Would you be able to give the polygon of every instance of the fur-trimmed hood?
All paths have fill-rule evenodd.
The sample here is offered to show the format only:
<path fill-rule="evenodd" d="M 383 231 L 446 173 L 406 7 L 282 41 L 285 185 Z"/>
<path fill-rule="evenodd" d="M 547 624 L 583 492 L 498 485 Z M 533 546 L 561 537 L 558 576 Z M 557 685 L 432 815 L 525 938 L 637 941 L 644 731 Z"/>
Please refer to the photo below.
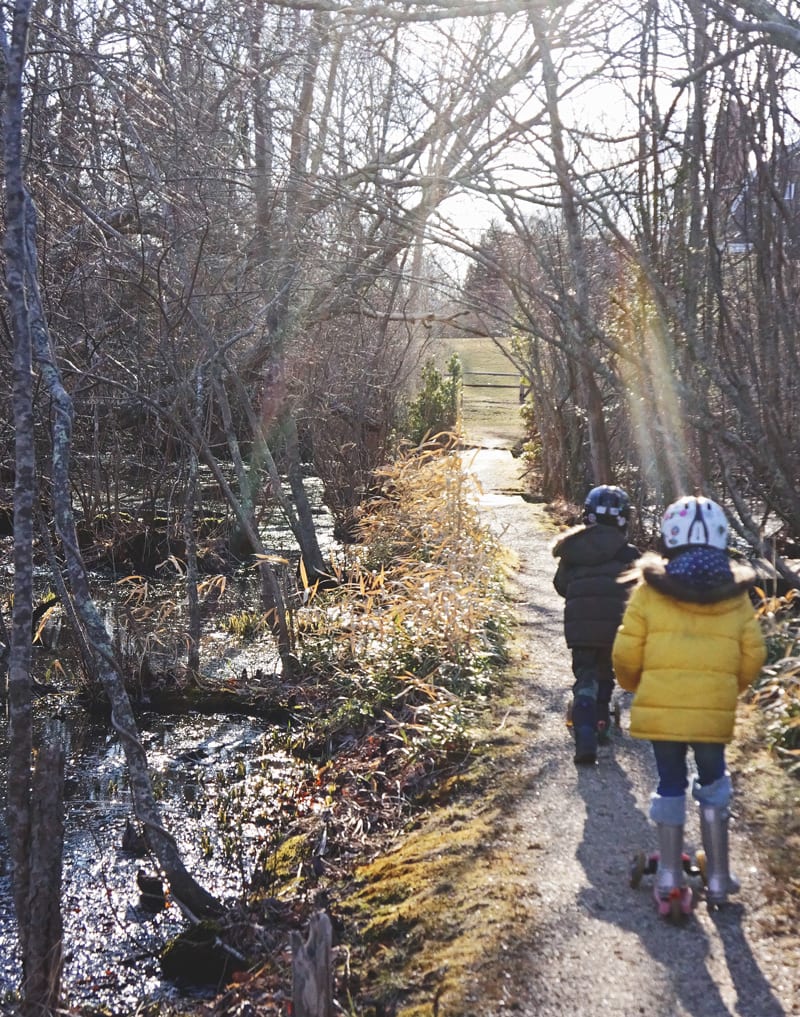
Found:
<path fill-rule="evenodd" d="M 754 569 L 749 566 L 731 562 L 732 580 L 710 588 L 697 588 L 666 572 L 667 561 L 656 553 L 647 553 L 635 563 L 633 571 L 634 576 L 659 592 L 680 601 L 702 604 L 716 603 L 737 597 L 746 592 L 755 584 L 757 576 Z"/>
<path fill-rule="evenodd" d="M 560 558 L 567 565 L 574 564 L 587 565 L 598 564 L 614 559 L 627 544 L 627 535 L 625 530 L 600 524 L 586 525 L 580 524 L 557 536 L 551 547 L 553 557 Z"/>

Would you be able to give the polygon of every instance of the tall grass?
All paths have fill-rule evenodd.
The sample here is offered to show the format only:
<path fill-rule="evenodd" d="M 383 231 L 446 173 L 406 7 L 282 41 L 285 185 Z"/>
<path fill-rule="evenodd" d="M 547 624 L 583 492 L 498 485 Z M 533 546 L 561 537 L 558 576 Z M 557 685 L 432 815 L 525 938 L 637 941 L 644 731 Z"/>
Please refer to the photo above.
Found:
<path fill-rule="evenodd" d="M 380 472 L 380 493 L 366 506 L 360 524 L 360 543 L 339 566 L 340 587 L 317 595 L 312 605 L 314 622 L 300 632 L 299 654 L 303 668 L 328 685 L 335 704 L 325 720 L 330 730 L 363 729 L 379 715 L 408 750 L 449 752 L 466 749 L 469 741 L 469 716 L 491 688 L 492 665 L 502 658 L 506 615 L 502 589 L 502 550 L 480 519 L 474 482 L 461 468 L 459 458 L 443 447 L 440 434 L 429 445 L 401 458 Z"/>
<path fill-rule="evenodd" d="M 759 589 L 760 602 L 757 612 L 762 624 L 768 648 L 768 662 L 751 692 L 751 700 L 757 704 L 767 718 L 767 732 L 773 750 L 790 773 L 800 776 L 800 620 L 796 612 L 798 597 L 795 589 L 782 597 L 769 596 Z"/>

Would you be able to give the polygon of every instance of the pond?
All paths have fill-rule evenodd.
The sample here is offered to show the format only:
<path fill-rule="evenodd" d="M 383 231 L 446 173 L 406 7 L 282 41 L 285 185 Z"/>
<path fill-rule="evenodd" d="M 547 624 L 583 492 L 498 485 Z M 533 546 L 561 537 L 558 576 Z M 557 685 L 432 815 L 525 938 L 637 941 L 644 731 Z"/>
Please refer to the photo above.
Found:
<path fill-rule="evenodd" d="M 144 999 L 164 1000 L 180 992 L 163 979 L 157 957 L 167 942 L 185 927 L 185 920 L 176 906 L 153 913 L 143 906 L 137 879 L 139 869 L 155 873 L 154 861 L 124 847 L 126 826 L 133 813 L 124 758 L 117 739 L 82 713 L 72 713 L 59 721 L 67 752 L 65 787 L 66 824 L 62 905 L 65 955 L 64 986 L 71 1005 L 106 1006 L 113 1013 L 132 1013 Z M 253 718 L 218 716 L 153 717 L 142 717 L 140 734 L 148 756 L 165 826 L 176 838 L 185 862 L 197 881 L 224 903 L 235 904 L 250 880 L 254 866 L 267 857 L 276 832 L 269 815 L 299 776 L 300 768 L 286 753 L 271 747 L 272 737 L 266 723 Z M 0 875 L 0 999 L 18 990 L 20 975 L 8 864 Z M 7 758 L 7 724 L 0 731 L 0 753 Z M 3 860 L 9 858 L 4 825 L 0 831 Z"/>

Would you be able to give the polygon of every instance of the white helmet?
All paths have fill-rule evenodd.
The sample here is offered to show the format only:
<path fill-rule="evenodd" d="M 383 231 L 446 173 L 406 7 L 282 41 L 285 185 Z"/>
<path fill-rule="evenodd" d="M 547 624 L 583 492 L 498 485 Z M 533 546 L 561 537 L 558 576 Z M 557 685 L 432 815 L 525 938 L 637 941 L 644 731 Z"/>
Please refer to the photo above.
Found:
<path fill-rule="evenodd" d="M 667 550 L 690 546 L 707 546 L 725 550 L 727 546 L 729 528 L 727 519 L 721 507 L 713 501 L 704 497 L 687 496 L 671 504 L 665 511 L 661 525 L 661 534 Z"/>

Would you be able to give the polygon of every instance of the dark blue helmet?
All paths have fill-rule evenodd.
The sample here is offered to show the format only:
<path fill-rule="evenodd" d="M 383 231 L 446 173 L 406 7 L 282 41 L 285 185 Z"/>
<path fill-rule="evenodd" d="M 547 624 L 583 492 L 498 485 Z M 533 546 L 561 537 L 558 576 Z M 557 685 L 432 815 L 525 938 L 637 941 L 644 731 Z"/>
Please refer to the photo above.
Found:
<path fill-rule="evenodd" d="M 630 516 L 630 498 L 619 486 L 601 485 L 592 489 L 587 496 L 584 505 L 583 519 L 586 524 L 599 524 L 611 526 L 626 527 Z"/>

